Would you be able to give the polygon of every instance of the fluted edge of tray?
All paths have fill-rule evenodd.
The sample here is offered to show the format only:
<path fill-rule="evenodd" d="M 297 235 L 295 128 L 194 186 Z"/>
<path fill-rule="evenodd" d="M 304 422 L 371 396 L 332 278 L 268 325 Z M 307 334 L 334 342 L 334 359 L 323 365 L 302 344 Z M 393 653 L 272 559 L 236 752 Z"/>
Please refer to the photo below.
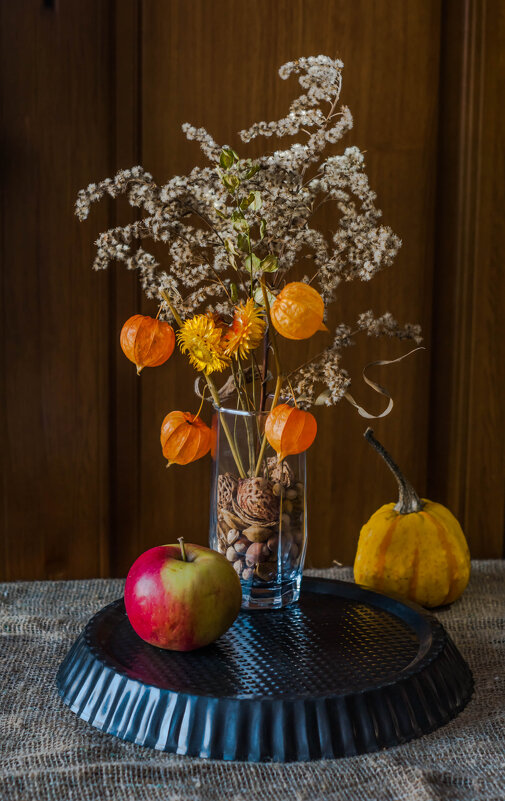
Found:
<path fill-rule="evenodd" d="M 74 713 L 98 729 L 127 741 L 167 752 L 204 758 L 258 762 L 263 761 L 286 762 L 345 757 L 371 752 L 403 743 L 437 729 L 456 716 L 468 702 L 473 692 L 473 679 L 470 669 L 446 632 L 437 624 L 444 636 L 441 647 L 420 662 L 418 671 L 408 670 L 404 679 L 376 688 L 340 696 L 316 698 L 240 699 L 190 695 L 146 685 L 119 673 L 114 668 L 98 660 L 83 631 L 61 665 L 57 675 L 57 687 L 61 697 Z"/>

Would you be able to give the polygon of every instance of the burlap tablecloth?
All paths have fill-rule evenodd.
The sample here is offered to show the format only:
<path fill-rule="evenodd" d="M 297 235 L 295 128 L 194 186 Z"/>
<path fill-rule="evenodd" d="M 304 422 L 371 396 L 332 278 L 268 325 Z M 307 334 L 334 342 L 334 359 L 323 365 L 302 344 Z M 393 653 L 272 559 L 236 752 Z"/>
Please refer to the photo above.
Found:
<path fill-rule="evenodd" d="M 505 800 L 505 561 L 474 562 L 471 584 L 460 601 L 437 614 L 471 666 L 476 684 L 475 696 L 458 718 L 429 736 L 381 753 L 348 759 L 286 764 L 254 764 L 215 762 L 168 755 L 128 744 L 92 728 L 69 711 L 56 694 L 54 679 L 60 661 L 92 613 L 122 594 L 122 580 L 105 580 L 0 584 L 0 615 L 2 642 L 0 653 L 0 797 L 2 801 L 27 800 L 131 801 L 280 801 L 359 800 L 430 801 L 441 798 L 456 801 Z M 351 580 L 351 570 L 345 569 L 309 573 Z"/>

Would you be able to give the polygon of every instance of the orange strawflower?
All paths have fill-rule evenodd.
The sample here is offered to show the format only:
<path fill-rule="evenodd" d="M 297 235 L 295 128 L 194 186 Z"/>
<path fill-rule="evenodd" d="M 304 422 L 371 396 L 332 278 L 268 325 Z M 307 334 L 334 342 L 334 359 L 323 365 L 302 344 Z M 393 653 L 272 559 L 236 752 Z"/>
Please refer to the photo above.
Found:
<path fill-rule="evenodd" d="M 230 326 L 224 338 L 225 352 L 226 356 L 234 356 L 244 358 L 261 343 L 266 328 L 266 324 L 260 308 L 255 306 L 254 300 L 250 299 L 244 304 L 242 303 L 235 307 L 233 322 Z"/>

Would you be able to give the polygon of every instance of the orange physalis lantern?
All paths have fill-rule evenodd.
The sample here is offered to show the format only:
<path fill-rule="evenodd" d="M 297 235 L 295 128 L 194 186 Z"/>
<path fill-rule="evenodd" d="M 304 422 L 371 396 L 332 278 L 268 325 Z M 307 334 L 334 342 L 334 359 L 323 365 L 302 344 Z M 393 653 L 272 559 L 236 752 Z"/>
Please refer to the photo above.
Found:
<path fill-rule="evenodd" d="M 311 286 L 302 282 L 290 282 L 284 287 L 276 298 L 271 308 L 271 316 L 272 322 L 277 332 L 286 338 L 293 340 L 302 340 L 310 337 L 317 331 L 321 330 L 328 331 L 323 322 L 324 308 L 324 302 L 320 294 Z"/>
<path fill-rule="evenodd" d="M 317 422 L 312 414 L 286 404 L 279 404 L 270 411 L 265 424 L 265 434 L 269 443 L 277 453 L 279 462 L 289 455 L 301 453 L 310 447 L 314 440 L 317 432 Z"/>
<path fill-rule="evenodd" d="M 212 430 L 198 417 L 188 412 L 174 411 L 166 415 L 162 423 L 160 440 L 163 454 L 168 461 L 168 465 L 175 464 L 185 465 L 202 457 L 210 450 L 212 438 Z"/>
<path fill-rule="evenodd" d="M 138 375 L 144 367 L 160 366 L 172 355 L 175 344 L 175 335 L 172 326 L 166 322 L 147 316 L 138 314 L 129 318 L 122 327 L 120 338 L 120 345 L 127 358 L 137 366 Z"/>

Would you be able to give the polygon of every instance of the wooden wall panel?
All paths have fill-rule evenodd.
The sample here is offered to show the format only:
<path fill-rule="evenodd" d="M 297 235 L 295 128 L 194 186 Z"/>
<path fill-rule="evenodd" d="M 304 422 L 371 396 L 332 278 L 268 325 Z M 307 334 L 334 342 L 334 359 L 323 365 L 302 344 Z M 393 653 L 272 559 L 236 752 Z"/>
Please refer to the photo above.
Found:
<path fill-rule="evenodd" d="M 505 385 L 505 347 L 501 329 L 505 291 L 501 259 L 504 219 L 503 174 L 503 97 L 505 69 L 505 7 L 499 0 L 130 0 L 21 1 L 0 3 L 2 168 L 1 319 L 2 521 L 0 579 L 123 575 L 141 550 L 181 535 L 204 544 L 207 539 L 210 459 L 167 471 L 158 445 L 162 416 L 173 408 L 194 409 L 193 373 L 179 353 L 160 369 L 144 371 L 140 379 L 118 348 L 122 321 L 137 311 L 155 312 L 155 306 L 143 299 L 135 277 L 120 265 L 101 275 L 91 271 L 96 233 L 134 218 L 125 200 L 96 205 L 85 225 L 73 218 L 73 204 L 78 188 L 139 162 L 160 182 L 205 160 L 195 143 L 187 142 L 179 127 L 184 120 L 207 127 L 219 142 L 232 144 L 245 156 L 273 146 L 273 139 L 243 145 L 235 132 L 256 120 L 279 118 L 297 90 L 296 80 L 280 81 L 276 69 L 287 60 L 320 52 L 341 57 L 345 64 L 342 100 L 354 112 L 355 128 L 335 150 L 354 142 L 367 152 L 367 169 L 385 219 L 405 242 L 395 264 L 369 283 L 343 286 L 331 319 L 351 321 L 366 308 L 423 324 L 427 350 L 374 375 L 394 393 L 395 411 L 373 427 L 421 492 L 450 505 L 464 523 L 474 557 L 503 555 L 505 522 L 505 440 L 499 413 Z M 361 437 L 367 423 L 345 404 L 317 412 L 321 432 L 310 453 L 310 564 L 352 563 L 360 526 L 380 504 L 395 497 L 394 481 Z M 361 382 L 360 369 L 368 361 L 401 355 L 409 346 L 367 338 L 345 355 L 358 401 L 379 411 L 381 400 Z M 329 208 L 320 215 L 321 226 L 331 229 L 332 214 Z M 298 352 L 302 359 L 314 345 L 310 340 Z"/>
<path fill-rule="evenodd" d="M 72 215 L 76 192 L 95 176 L 107 175 L 112 167 L 111 150 L 113 75 L 111 68 L 111 4 L 103 0 L 73 1 L 51 6 L 36 0 L 21 0 L 15 3 L 0 3 L 1 58 L 2 208 L 2 367 L 2 550 L 0 570 L 1 578 L 55 578 L 103 575 L 108 573 L 108 380 L 108 323 L 109 275 L 94 275 L 90 269 L 95 235 L 110 223 L 107 204 L 97 211 L 86 228 Z"/>
<path fill-rule="evenodd" d="M 449 0 L 444 6 L 442 45 L 442 91 L 440 139 L 438 223 L 434 289 L 433 372 L 429 474 L 430 491 L 444 499 L 461 521 L 474 556 L 502 557 L 505 553 L 505 431 L 501 418 L 505 392 L 505 342 L 502 332 L 505 307 L 505 275 L 502 250 L 505 233 L 505 192 L 504 188 L 505 156 L 503 133 L 505 126 L 505 5 L 495 0 Z"/>

